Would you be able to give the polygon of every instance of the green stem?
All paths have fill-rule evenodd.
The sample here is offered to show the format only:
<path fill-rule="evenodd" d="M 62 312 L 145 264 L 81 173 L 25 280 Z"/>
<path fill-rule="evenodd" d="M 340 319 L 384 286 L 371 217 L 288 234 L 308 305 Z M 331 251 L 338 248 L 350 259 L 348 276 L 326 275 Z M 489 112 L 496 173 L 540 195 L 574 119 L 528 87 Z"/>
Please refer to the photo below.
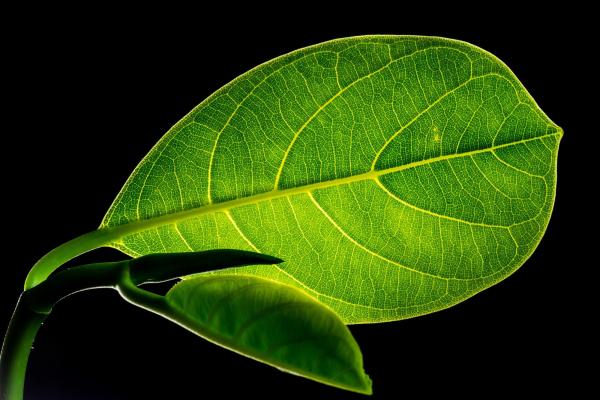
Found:
<path fill-rule="evenodd" d="M 20 297 L 10 322 L 2 347 L 0 355 L 0 400 L 22 400 L 23 396 L 25 377 L 30 352 L 37 332 L 55 304 L 65 297 L 80 291 L 104 287 L 115 287 L 123 269 L 127 264 L 123 262 L 90 264 L 72 268 L 59 273 L 30 290 L 24 292 Z"/>
<path fill-rule="evenodd" d="M 56 269 L 68 261 L 82 254 L 103 246 L 114 240 L 115 233 L 109 229 L 103 229 L 90 232 L 80 236 L 61 245 L 44 255 L 32 268 L 27 276 L 25 283 L 25 290 L 29 290 L 44 281 Z"/>
<path fill-rule="evenodd" d="M 254 264 L 276 264 L 283 261 L 277 258 L 252 252 L 237 250 L 215 250 L 193 253 L 152 254 L 135 259 L 117 262 L 97 263 L 70 268 L 52 275 L 47 279 L 43 274 L 54 269 L 53 264 L 64 262 L 70 257 L 74 257 L 78 251 L 83 253 L 92 243 L 104 243 L 106 236 L 97 234 L 100 230 L 73 240 L 51 252 L 39 262 L 44 268 L 33 275 L 32 287 L 21 295 L 5 336 L 0 357 L 0 400 L 22 400 L 27 363 L 34 339 L 41 325 L 56 303 L 64 298 L 80 291 L 99 288 L 116 288 L 126 300 L 145 309 L 161 314 L 167 305 L 165 298 L 137 287 L 139 284 L 169 280 L 191 274 L 230 267 Z"/>
<path fill-rule="evenodd" d="M 164 311 L 167 306 L 167 301 L 165 297 L 142 289 L 136 286 L 129 270 L 124 270 L 116 287 L 122 297 L 127 301 L 132 304 L 163 316 Z"/>
<path fill-rule="evenodd" d="M 115 288 L 122 271 L 127 268 L 130 260 L 125 261 L 98 263 L 84 265 L 73 267 L 57 273 L 33 288 L 23 293 L 26 298 L 29 308 L 37 312 L 49 314 L 54 305 L 64 298 L 81 291 L 102 288 Z"/>
<path fill-rule="evenodd" d="M 21 400 L 23 396 L 26 369 L 31 349 L 36 335 L 43 322 L 48 314 L 39 313 L 30 309 L 27 303 L 25 293 L 19 299 L 5 337 L 0 355 L 0 400 Z"/>

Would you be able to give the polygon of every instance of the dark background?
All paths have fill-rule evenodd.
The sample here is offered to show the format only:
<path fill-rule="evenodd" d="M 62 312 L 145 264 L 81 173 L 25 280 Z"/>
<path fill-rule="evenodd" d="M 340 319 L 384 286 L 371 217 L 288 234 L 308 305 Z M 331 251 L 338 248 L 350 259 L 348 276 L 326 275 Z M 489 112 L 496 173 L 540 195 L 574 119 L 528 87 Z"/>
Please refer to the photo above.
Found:
<path fill-rule="evenodd" d="M 459 21 L 450 17 L 435 19 L 395 13 L 350 19 L 339 16 L 257 21 L 249 17 L 241 24 L 221 15 L 195 14 L 182 9 L 177 16 L 160 15 L 148 21 L 136 14 L 124 16 L 115 11 L 94 22 L 84 12 L 78 19 L 48 17 L 42 12 L 14 16 L 20 22 L 4 38 L 3 98 L 10 103 L 3 108 L 2 153 L 3 221 L 0 332 L 4 332 L 28 269 L 43 253 L 78 235 L 95 229 L 130 172 L 167 129 L 213 91 L 247 70 L 280 54 L 333 38 L 372 33 L 437 35 L 465 40 L 490 51 L 508 64 L 548 115 L 565 130 L 559 158 L 558 191 L 554 213 L 546 235 L 530 260 L 513 276 L 469 300 L 446 311 L 398 322 L 350 327 L 363 350 L 366 369 L 374 381 L 375 399 L 403 397 L 416 392 L 420 396 L 485 397 L 486 393 L 513 395 L 567 392 L 574 394 L 587 384 L 579 362 L 591 356 L 585 340 L 586 324 L 575 312 L 586 307 L 580 283 L 586 263 L 579 260 L 581 156 L 579 147 L 591 146 L 579 139 L 590 133 L 577 110 L 580 91 L 586 91 L 588 67 L 584 59 L 572 60 L 584 46 L 582 31 L 558 29 L 559 21 L 579 22 L 566 13 L 549 17 L 517 13 Z M 301 379 L 214 346 L 167 321 L 126 304 L 116 293 L 108 290 L 77 294 L 57 306 L 39 333 L 30 361 L 25 399 L 98 399 L 227 398 L 240 394 L 249 398 L 281 398 L 304 395 L 309 398 L 348 399 L 365 398 Z M 82 261 L 120 259 L 117 252 L 103 250 L 82 257 Z"/>

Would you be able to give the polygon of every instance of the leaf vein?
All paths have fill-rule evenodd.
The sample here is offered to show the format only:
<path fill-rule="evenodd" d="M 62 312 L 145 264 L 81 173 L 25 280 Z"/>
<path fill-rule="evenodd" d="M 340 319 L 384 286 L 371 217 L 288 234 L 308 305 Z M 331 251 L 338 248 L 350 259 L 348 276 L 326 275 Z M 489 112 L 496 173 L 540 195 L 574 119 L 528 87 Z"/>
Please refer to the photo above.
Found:
<path fill-rule="evenodd" d="M 307 194 L 316 207 L 328 220 L 338 231 L 352 243 L 357 247 L 377 258 L 399 267 L 405 270 L 432 278 L 436 279 L 447 280 L 447 278 L 433 274 L 428 273 L 417 269 L 406 266 L 394 260 L 389 259 L 371 250 L 357 241 L 338 225 L 336 221 L 326 212 L 314 197 L 311 192 L 307 192 Z"/>

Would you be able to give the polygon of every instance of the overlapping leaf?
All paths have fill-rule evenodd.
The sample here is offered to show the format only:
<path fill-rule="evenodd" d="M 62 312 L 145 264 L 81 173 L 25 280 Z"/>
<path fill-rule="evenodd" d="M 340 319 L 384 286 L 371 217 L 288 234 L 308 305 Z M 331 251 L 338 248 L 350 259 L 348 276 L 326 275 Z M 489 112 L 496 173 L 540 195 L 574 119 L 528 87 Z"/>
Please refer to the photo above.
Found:
<path fill-rule="evenodd" d="M 371 381 L 364 372 L 360 350 L 349 330 L 335 313 L 300 290 L 290 286 L 251 276 L 202 276 L 182 281 L 173 287 L 166 296 L 168 306 L 163 310 L 163 314 L 202 336 L 223 346 L 274 366 L 320 382 L 357 392 L 371 394 Z"/>

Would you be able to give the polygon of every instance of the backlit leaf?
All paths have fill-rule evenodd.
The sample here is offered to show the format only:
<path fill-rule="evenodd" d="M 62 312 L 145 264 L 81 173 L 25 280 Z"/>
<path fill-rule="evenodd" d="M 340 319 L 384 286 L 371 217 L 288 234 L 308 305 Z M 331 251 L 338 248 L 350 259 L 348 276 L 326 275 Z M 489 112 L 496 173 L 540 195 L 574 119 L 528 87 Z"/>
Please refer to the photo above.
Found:
<path fill-rule="evenodd" d="M 216 343 L 250 357 L 274 366 L 323 383 L 362 393 L 371 393 L 371 381 L 364 372 L 360 350 L 349 330 L 335 313 L 300 290 L 290 286 L 251 276 L 202 276 L 182 281 L 173 287 L 166 296 L 170 312 L 163 314 L 196 333 Z"/>

